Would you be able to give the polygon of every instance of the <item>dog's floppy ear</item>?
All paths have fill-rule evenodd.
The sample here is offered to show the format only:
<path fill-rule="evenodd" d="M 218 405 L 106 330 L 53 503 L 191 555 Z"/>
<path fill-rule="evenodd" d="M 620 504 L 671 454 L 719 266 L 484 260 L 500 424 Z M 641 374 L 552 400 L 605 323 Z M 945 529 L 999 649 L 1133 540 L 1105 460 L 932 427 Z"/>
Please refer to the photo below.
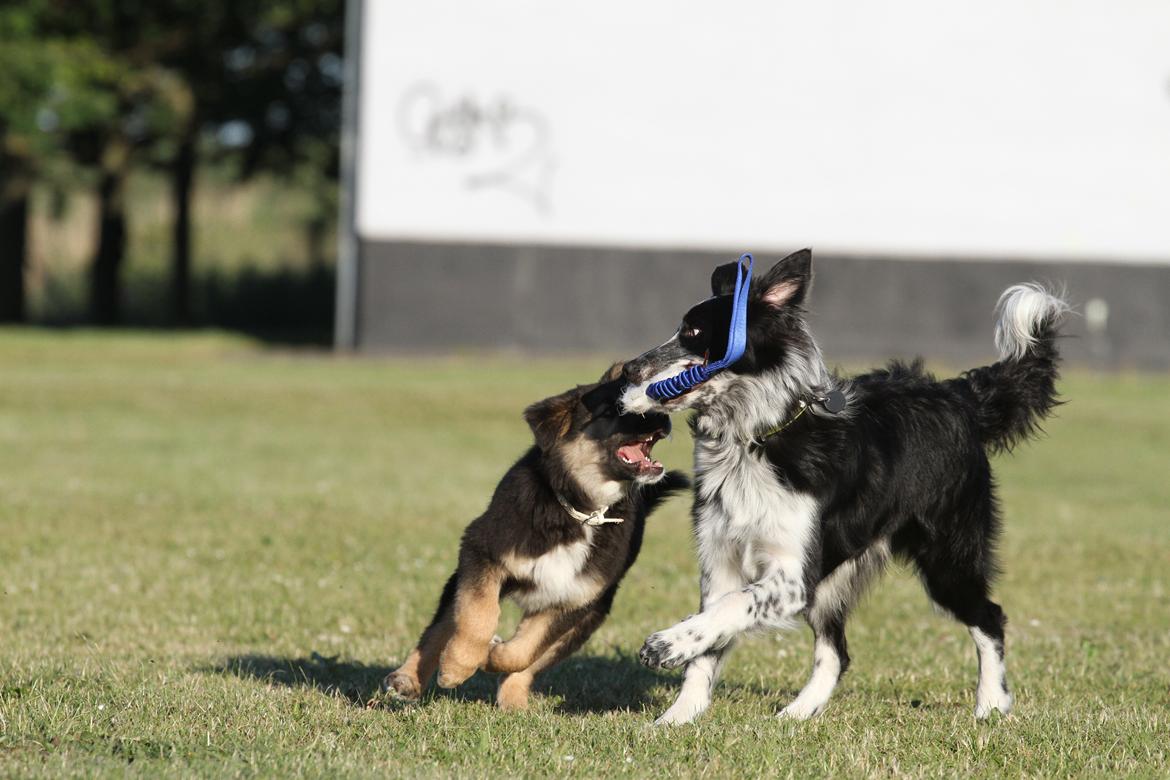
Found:
<path fill-rule="evenodd" d="M 583 393 L 580 400 L 581 404 L 592 415 L 596 417 L 617 411 L 617 405 L 622 390 L 626 384 L 621 377 L 621 369 L 623 364 L 619 363 L 611 367 L 602 378 L 601 382 Z"/>
<path fill-rule="evenodd" d="M 739 260 L 716 267 L 711 276 L 711 288 L 713 296 L 730 295 L 734 293 L 735 285 L 737 278 L 739 266 Z"/>
<path fill-rule="evenodd" d="M 577 391 L 573 390 L 562 394 L 545 399 L 529 406 L 524 412 L 524 418 L 532 430 L 537 446 L 546 453 L 562 438 L 568 433 L 572 422 L 574 407 L 578 400 Z"/>
<path fill-rule="evenodd" d="M 598 381 L 600 383 L 604 383 L 612 381 L 622 376 L 622 372 L 625 364 L 624 361 L 619 361 L 612 364 L 602 375 Z"/>
<path fill-rule="evenodd" d="M 798 306 L 802 304 L 811 285 L 812 275 L 812 249 L 803 249 L 784 258 L 771 268 L 765 275 L 752 285 L 754 296 L 772 308 L 779 308 L 783 306 Z"/>

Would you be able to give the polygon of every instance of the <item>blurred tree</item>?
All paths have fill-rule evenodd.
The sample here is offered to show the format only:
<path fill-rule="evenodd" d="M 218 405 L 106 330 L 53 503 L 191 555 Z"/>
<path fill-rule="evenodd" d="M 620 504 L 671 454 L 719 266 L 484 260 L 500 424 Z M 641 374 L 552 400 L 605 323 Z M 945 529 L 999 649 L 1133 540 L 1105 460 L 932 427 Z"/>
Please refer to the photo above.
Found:
<path fill-rule="evenodd" d="M 0 323 L 23 322 L 26 317 L 24 276 L 27 252 L 27 231 L 29 196 L 31 188 L 31 179 L 25 168 L 26 157 L 18 151 L 15 141 L 9 142 L 6 128 L 0 125 Z"/>
<path fill-rule="evenodd" d="M 0 8 L 0 322 L 23 322 L 26 316 L 24 272 L 26 264 L 28 213 L 33 178 L 32 171 L 34 155 L 31 146 L 38 134 L 35 125 L 35 108 L 47 95 L 50 83 L 42 50 L 35 45 L 36 8 Z"/>
<path fill-rule="evenodd" d="M 121 272 L 127 245 L 126 183 L 136 157 L 144 157 L 174 135 L 189 102 L 182 82 L 158 63 L 158 48 L 165 43 L 164 31 L 144 27 L 140 20 L 151 3 L 140 0 L 31 0 L 44 5 L 43 31 L 47 37 L 62 39 L 89 56 L 79 62 L 88 78 L 86 92 L 71 91 L 42 110 L 63 137 L 63 143 L 75 162 L 97 172 L 98 236 L 90 273 L 90 319 L 98 324 L 115 324 L 121 320 Z"/>
<path fill-rule="evenodd" d="M 214 135 L 215 142 L 207 145 L 215 159 L 235 158 L 241 180 L 263 170 L 294 177 L 313 194 L 318 207 L 306 220 L 310 257 L 321 258 L 325 231 L 335 211 L 344 25 L 342 0 L 286 0 L 279 2 L 168 0 L 153 5 L 159 27 L 173 26 L 181 31 L 174 36 L 175 46 L 160 59 L 180 73 L 193 100 L 171 166 L 175 218 L 172 265 L 172 303 L 175 320 L 183 322 L 190 316 L 190 204 L 201 147 L 198 141 L 201 133 Z"/>
<path fill-rule="evenodd" d="M 24 288 L 29 200 L 35 179 L 61 171 L 52 164 L 60 157 L 67 137 L 92 126 L 110 123 L 116 118 L 119 108 L 112 92 L 121 79 L 120 68 L 91 42 L 57 36 L 52 31 L 52 3 L 48 0 L 23 0 L 0 7 L 0 122 L 0 321 L 22 321 L 26 315 Z"/>
<path fill-rule="evenodd" d="M 86 0 L 96 10 L 133 6 L 133 12 L 119 24 L 107 43 L 139 69 L 152 65 L 172 75 L 175 87 L 166 93 L 174 122 L 173 132 L 154 159 L 170 176 L 173 211 L 171 274 L 171 310 L 174 323 L 187 324 L 191 318 L 192 203 L 197 171 L 202 159 L 234 160 L 241 180 L 263 171 L 294 177 L 313 192 L 318 208 L 306 221 L 310 253 L 321 257 L 327 227 L 335 212 L 343 46 L 343 0 L 157 0 L 148 3 L 125 0 Z"/>
<path fill-rule="evenodd" d="M 0 322 L 23 322 L 26 316 L 24 278 L 27 250 L 27 226 L 32 177 L 29 170 L 30 160 L 20 135 L 12 129 L 10 119 L 0 107 Z M 7 104 L 7 96 L 2 94 L 9 85 L 0 83 L 0 106 Z M 4 57 L 0 56 L 0 71 L 4 71 Z"/>
<path fill-rule="evenodd" d="M 104 325 L 120 319 L 120 271 L 126 248 L 125 184 L 134 152 L 172 134 L 175 116 L 182 111 L 182 89 L 164 69 L 157 67 L 135 36 L 135 3 L 116 0 L 9 0 L 0 11 L 0 128 L 3 132 L 3 222 L 8 234 L 0 244 L 6 248 L 3 270 L 5 283 L 22 279 L 29 194 L 35 176 L 43 174 L 65 151 L 74 162 L 97 171 L 98 239 L 91 270 L 90 318 Z M 5 293 L 5 303 L 15 316 L 24 316 L 23 283 L 19 292 Z"/>
<path fill-rule="evenodd" d="M 120 320 L 120 272 L 127 248 L 126 180 L 132 166 L 143 161 L 166 169 L 170 176 L 174 208 L 171 297 L 174 322 L 189 321 L 193 190 L 200 159 L 210 150 L 211 159 L 234 160 L 241 180 L 263 170 L 292 177 L 315 194 L 317 209 L 305 219 L 311 256 L 324 257 L 324 237 L 334 213 L 342 74 L 343 0 L 9 0 L 0 11 L 0 218 L 5 253 L 0 263 L 0 290 L 24 290 L 6 282 L 23 276 L 28 194 L 37 164 L 64 149 L 74 162 L 97 173 L 98 237 L 91 268 L 90 318 L 102 325 Z M 11 303 L 0 299 L 0 317 L 6 308 L 23 315 L 23 293 L 16 292 Z"/>

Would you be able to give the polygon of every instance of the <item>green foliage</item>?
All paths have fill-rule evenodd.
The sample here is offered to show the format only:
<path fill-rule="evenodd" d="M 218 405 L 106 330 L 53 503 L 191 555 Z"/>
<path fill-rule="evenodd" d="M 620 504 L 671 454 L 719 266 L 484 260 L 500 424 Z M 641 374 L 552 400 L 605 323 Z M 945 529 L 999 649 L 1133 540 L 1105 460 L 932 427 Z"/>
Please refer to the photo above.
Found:
<path fill-rule="evenodd" d="M 83 164 L 97 161 L 99 137 L 122 132 L 150 159 L 165 163 L 192 119 L 206 132 L 209 152 L 236 157 L 244 176 L 265 168 L 294 174 L 304 164 L 335 178 L 340 109 L 343 6 L 341 0 L 290 0 L 286 2 L 165 0 L 134 4 L 119 0 L 15 0 L 0 10 L 0 128 L 20 137 L 31 155 L 49 155 L 65 143 Z M 214 133 L 228 122 L 249 128 L 246 144 L 221 146 Z"/>
<path fill-rule="evenodd" d="M 119 120 L 118 91 L 128 78 L 127 66 L 109 55 L 91 41 L 50 40 L 27 44 L 30 54 L 29 58 L 40 70 L 39 77 L 48 79 L 48 87 L 34 104 L 37 112 L 38 129 L 47 134 L 76 132 L 90 127 L 108 125 Z"/>
<path fill-rule="evenodd" d="M 118 319 L 125 224 L 134 218 L 124 207 L 123 186 L 132 168 L 149 166 L 164 169 L 173 177 L 174 246 L 164 249 L 161 257 L 174 259 L 176 268 L 186 269 L 191 253 L 186 206 L 200 159 L 234 167 L 238 179 L 271 172 L 289 179 L 309 194 L 313 208 L 303 221 L 318 265 L 324 265 L 325 247 L 336 212 L 337 151 L 340 127 L 342 0 L 156 0 L 11 0 L 0 9 L 0 180 L 11 170 L 17 186 L 0 185 L 4 200 L 23 201 L 34 177 L 61 192 L 100 182 L 104 197 L 98 251 L 89 253 L 102 281 L 91 300 L 94 313 L 110 320 Z M 189 316 L 187 270 L 170 296 L 181 319 Z M 4 256 L 5 264 L 24 267 L 23 258 Z M 23 247 L 23 240 L 3 238 Z"/>
<path fill-rule="evenodd" d="M 180 101 L 174 99 L 175 81 L 172 75 L 150 63 L 141 66 L 114 48 L 97 30 L 80 28 L 52 2 L 18 2 L 0 12 L 0 34 L 5 42 L 0 48 L 0 125 L 7 127 L 9 152 L 23 155 L 42 171 L 52 170 L 57 156 L 68 150 L 77 161 L 88 164 L 98 162 L 101 138 L 125 132 L 137 143 L 149 143 L 173 131 Z"/>
<path fill-rule="evenodd" d="M 772 717 L 808 676 L 812 646 L 806 629 L 747 640 L 733 654 L 713 708 L 697 725 L 666 731 L 648 728 L 678 690 L 679 674 L 646 672 L 632 656 L 644 637 L 693 611 L 698 592 L 685 498 L 672 500 L 651 520 L 642 556 L 622 586 L 611 617 L 579 654 L 548 676 L 527 714 L 499 713 L 490 703 L 494 680 L 482 674 L 457 691 L 402 709 L 380 699 L 377 683 L 415 641 L 452 566 L 461 528 L 483 508 L 498 477 L 530 438 L 518 412 L 530 401 L 595 375 L 614 357 L 548 361 L 513 358 L 354 360 L 265 352 L 238 338 L 0 331 L 0 529 L 0 776 L 293 777 L 383 776 L 964 777 L 1168 776 L 1170 609 L 1165 507 L 1170 503 L 1170 380 L 1162 376 L 1071 376 L 1061 384 L 1067 399 L 1045 438 L 997 461 L 1006 519 L 999 598 L 1009 615 L 1007 660 L 1018 707 L 1010 718 L 974 722 L 975 655 L 966 631 L 931 608 L 912 575 L 895 569 L 880 583 L 849 625 L 853 665 L 823 717 L 803 724 Z M 690 438 L 681 423 L 659 455 L 676 467 L 690 463 Z"/>
<path fill-rule="evenodd" d="M 36 34 L 36 17 L 31 9 L 17 7 L 0 11 L 0 88 L 0 121 L 21 151 L 28 156 L 45 156 L 55 151 L 54 143 L 60 135 L 94 125 L 112 122 L 119 116 L 115 89 L 125 76 L 124 69 L 91 41 L 62 39 Z"/>

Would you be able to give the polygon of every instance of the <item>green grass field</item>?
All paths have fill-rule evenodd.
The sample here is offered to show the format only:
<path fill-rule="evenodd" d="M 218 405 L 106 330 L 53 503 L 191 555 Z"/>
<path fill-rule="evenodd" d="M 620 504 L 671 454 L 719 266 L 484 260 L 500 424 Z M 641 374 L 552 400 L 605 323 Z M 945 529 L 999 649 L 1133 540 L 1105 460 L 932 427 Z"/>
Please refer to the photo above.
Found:
<path fill-rule="evenodd" d="M 804 724 L 772 717 L 803 683 L 811 661 L 808 629 L 750 640 L 735 652 L 711 712 L 696 726 L 656 731 L 649 724 L 672 700 L 680 675 L 645 671 L 633 657 L 645 636 L 694 611 L 697 586 L 684 497 L 652 517 L 644 552 L 623 586 L 612 617 L 579 654 L 548 675 L 528 714 L 498 713 L 490 702 L 494 682 L 482 673 L 462 688 L 404 708 L 378 699 L 379 680 L 411 648 L 452 566 L 459 532 L 482 508 L 502 471 L 529 441 L 519 412 L 528 402 L 599 374 L 610 357 L 535 362 L 509 357 L 357 361 L 269 351 L 227 335 L 176 337 L 0 330 L 0 776 L 134 775 L 273 776 L 957 776 L 1168 775 L 1170 743 L 1170 378 L 1073 374 L 1061 384 L 1068 401 L 1044 438 L 997 462 L 1007 519 L 998 596 L 1009 616 L 1009 669 L 1018 707 L 1012 717 L 974 721 L 975 656 L 965 629 L 934 612 L 912 576 L 895 568 L 850 622 L 853 665 L 824 716 Z M 689 438 L 684 425 L 658 452 L 670 465 L 689 466 Z"/>

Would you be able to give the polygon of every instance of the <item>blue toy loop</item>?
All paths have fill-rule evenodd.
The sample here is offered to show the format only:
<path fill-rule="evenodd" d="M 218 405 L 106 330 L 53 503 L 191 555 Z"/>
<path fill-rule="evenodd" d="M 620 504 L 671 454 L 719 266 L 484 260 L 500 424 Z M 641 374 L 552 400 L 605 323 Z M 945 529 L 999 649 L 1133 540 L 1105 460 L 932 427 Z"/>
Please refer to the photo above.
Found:
<path fill-rule="evenodd" d="M 739 259 L 733 298 L 733 310 L 727 349 L 723 357 L 715 362 L 691 367 L 673 377 L 650 384 L 645 392 L 656 401 L 668 401 L 681 395 L 708 379 L 714 374 L 738 361 L 745 351 L 747 335 L 747 304 L 754 261 L 751 253 L 743 253 Z"/>

